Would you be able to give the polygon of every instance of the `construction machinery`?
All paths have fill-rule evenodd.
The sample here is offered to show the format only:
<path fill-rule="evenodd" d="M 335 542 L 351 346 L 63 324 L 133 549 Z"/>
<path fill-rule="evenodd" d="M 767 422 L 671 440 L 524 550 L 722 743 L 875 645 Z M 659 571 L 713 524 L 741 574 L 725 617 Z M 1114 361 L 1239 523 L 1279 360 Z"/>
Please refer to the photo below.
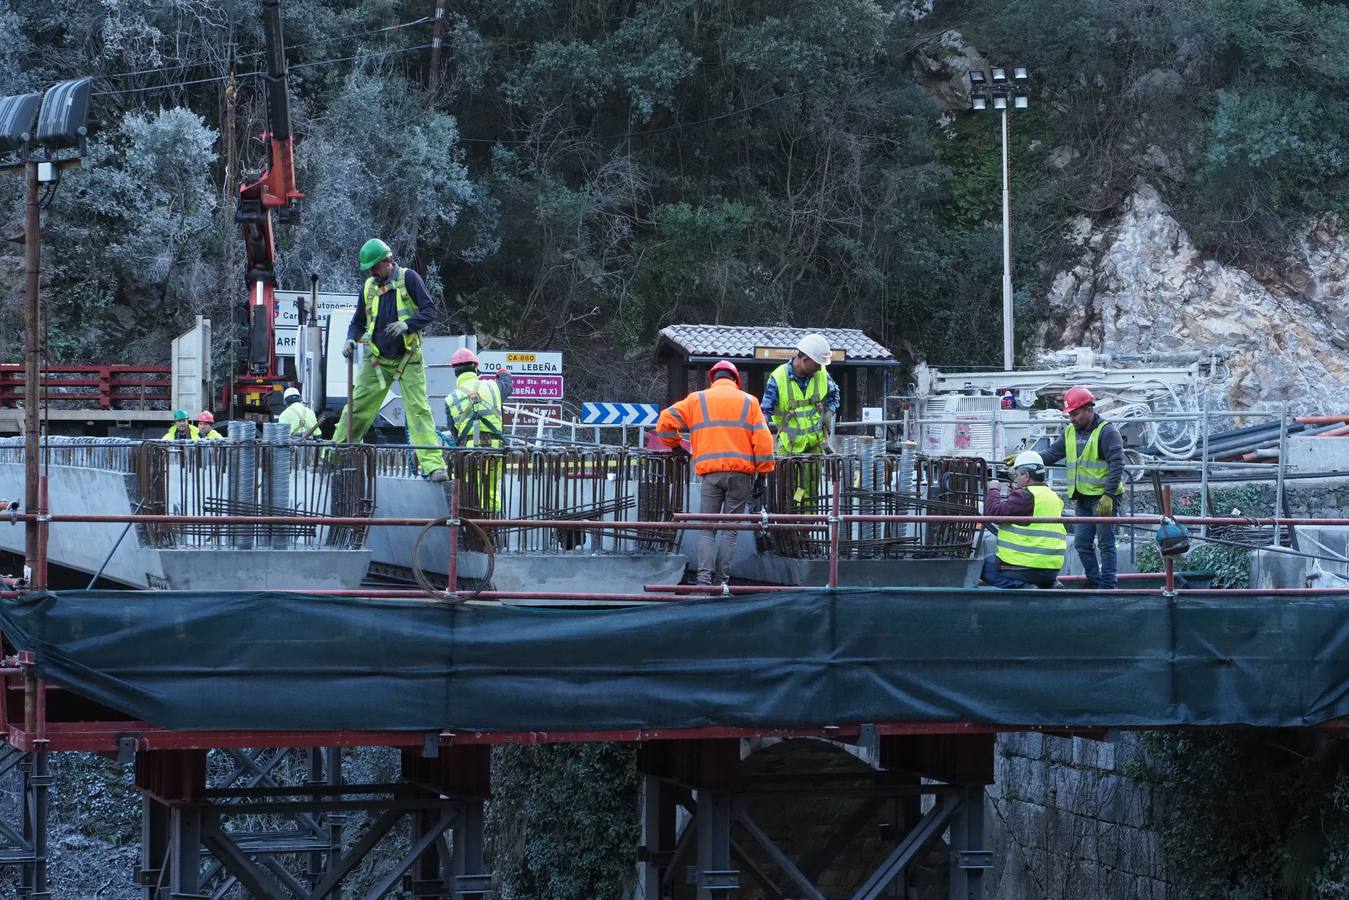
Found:
<path fill-rule="evenodd" d="M 226 391 L 224 406 L 236 416 L 273 412 L 267 404 L 269 395 L 285 386 L 275 350 L 277 265 L 274 225 L 298 222 L 303 195 L 296 185 L 286 62 L 280 0 L 262 0 L 266 67 L 261 75 L 266 86 L 267 130 L 262 136 L 268 153 L 262 171 L 254 177 L 246 177 L 241 187 L 235 217 L 243 234 L 246 257 L 246 296 L 238 311 L 238 323 L 247 327 L 245 362 Z"/>

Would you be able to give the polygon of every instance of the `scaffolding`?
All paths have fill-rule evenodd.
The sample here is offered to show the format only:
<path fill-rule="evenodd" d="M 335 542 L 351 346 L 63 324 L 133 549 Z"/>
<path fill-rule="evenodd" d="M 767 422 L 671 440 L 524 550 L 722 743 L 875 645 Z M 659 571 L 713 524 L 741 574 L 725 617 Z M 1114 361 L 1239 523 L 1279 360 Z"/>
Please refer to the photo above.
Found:
<path fill-rule="evenodd" d="M 342 882 L 392 828 L 405 827 L 411 840 L 365 894 L 374 898 L 400 884 L 418 898 L 488 897 L 494 888 L 482 856 L 482 809 L 491 792 L 487 755 L 492 744 L 617 740 L 640 745 L 643 837 L 637 853 L 642 897 L 728 898 L 750 882 L 777 896 L 823 897 L 817 877 L 829 854 L 792 856 L 752 811 L 753 799 L 791 793 L 862 798 L 864 810 L 888 803 L 894 810 L 890 849 L 850 896 L 878 899 L 904 890 L 920 850 L 948 836 L 950 897 L 980 898 L 991 857 L 981 835 L 983 787 L 991 777 L 993 734 L 1020 728 L 1015 723 L 885 722 L 771 727 L 717 725 L 682 729 L 635 728 L 593 732 L 429 733 L 340 730 L 314 732 L 174 731 L 124 717 L 40 679 L 35 653 L 7 650 L 0 671 L 0 720 L 8 743 L 0 767 L 22 779 L 22 810 L 16 821 L 0 823 L 0 862 L 20 866 L 23 897 L 49 897 L 45 825 L 51 781 L 48 754 L 58 751 L 99 751 L 136 764 L 136 784 L 143 794 L 141 881 L 150 900 L 224 895 L 233 888 L 261 898 L 341 896 Z M 930 502 L 948 503 L 960 510 L 911 509 L 882 494 L 902 485 L 904 473 L 881 455 L 866 478 L 851 458 L 819 460 L 821 496 L 794 512 L 733 515 L 677 514 L 674 489 L 654 507 L 610 487 L 624 470 L 577 464 L 573 480 L 604 491 L 540 497 L 533 516 L 470 517 L 459 509 L 460 490 L 500 456 L 460 454 L 447 519 L 385 518 L 294 510 L 280 516 L 266 503 L 218 514 L 202 505 L 190 514 L 155 509 L 120 516 L 14 511 L 12 520 L 50 528 L 81 521 L 113 521 L 195 537 L 200 526 L 246 529 L 254 541 L 298 534 L 293 529 L 443 528 L 443 539 L 456 547 L 465 528 L 504 533 L 573 531 L 617 541 L 666 540 L 667 535 L 739 525 L 808 541 L 831 562 L 825 590 L 837 586 L 839 560 L 866 553 L 915 552 L 915 544 L 889 543 L 906 528 L 932 544 L 959 545 L 981 526 L 1019 520 L 970 514 L 970 498 L 982 490 L 984 474 L 938 460 L 912 461 Z M 737 769 L 744 741 L 808 739 L 844 746 L 872 761 L 872 772 L 840 781 L 801 771 L 770 779 L 747 777 Z M 342 778 L 341 747 L 386 746 L 400 751 L 401 780 L 351 785 Z M 192 459 L 181 471 L 210 470 L 210 446 L 187 454 L 71 446 L 70 457 L 111 452 L 130 478 L 162 459 Z M 422 597 L 428 602 L 510 599 L 505 593 L 447 590 L 334 591 L 361 596 Z M 1175 517 L 1182 524 L 1279 528 L 1300 524 L 1349 524 L 1349 520 Z M 1156 526 L 1171 514 L 1168 495 L 1161 515 L 1041 519 Z M 592 595 L 620 602 L 669 602 L 681 593 L 668 587 L 640 594 Z M 868 819 L 859 811 L 829 840 L 830 853 L 838 854 Z M 373 479 L 375 457 L 359 449 L 349 470 Z M 1349 590 L 1260 592 L 1265 595 L 1348 597 Z M 1162 597 L 1179 596 L 1171 560 L 1167 558 Z M 342 830 L 355 811 L 367 815 L 364 831 Z M 218 776 L 211 774 L 211 748 L 226 762 Z M 289 779 L 278 774 L 286 759 L 300 761 Z M 671 486 L 688 480 L 671 469 L 661 474 Z M 739 586 L 725 593 L 767 592 L 768 586 Z M 619 509 L 629 511 L 621 520 L 589 517 Z M 533 467 L 533 458 L 518 457 L 511 464 Z M 584 595 L 553 595 L 560 605 Z M 228 465 L 214 483 L 228 486 Z"/>

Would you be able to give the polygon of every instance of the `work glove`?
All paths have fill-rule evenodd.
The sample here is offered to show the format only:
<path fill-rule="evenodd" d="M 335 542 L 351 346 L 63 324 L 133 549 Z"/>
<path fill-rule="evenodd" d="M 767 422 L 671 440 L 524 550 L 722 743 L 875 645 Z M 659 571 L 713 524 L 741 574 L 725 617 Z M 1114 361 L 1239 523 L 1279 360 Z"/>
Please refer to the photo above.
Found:
<path fill-rule="evenodd" d="M 395 320 L 385 327 L 384 334 L 389 337 L 399 337 L 407 333 L 409 329 L 405 321 L 399 320 Z"/>
<path fill-rule="evenodd" d="M 1004 466 L 1010 469 L 1012 466 L 1018 454 L 1012 453 L 1014 454 L 1009 454 L 1002 458 L 1002 462 Z"/>
<path fill-rule="evenodd" d="M 343 345 L 342 349 L 342 353 L 345 358 L 351 359 L 355 352 L 357 345 L 356 341 L 348 339 Z"/>
<path fill-rule="evenodd" d="M 751 500 L 756 504 L 761 503 L 766 493 L 766 475 L 761 473 L 755 477 L 751 494 Z"/>
<path fill-rule="evenodd" d="M 1114 516 L 1114 500 L 1112 496 L 1108 495 L 1102 495 L 1097 502 L 1095 508 L 1095 512 L 1097 516 Z"/>

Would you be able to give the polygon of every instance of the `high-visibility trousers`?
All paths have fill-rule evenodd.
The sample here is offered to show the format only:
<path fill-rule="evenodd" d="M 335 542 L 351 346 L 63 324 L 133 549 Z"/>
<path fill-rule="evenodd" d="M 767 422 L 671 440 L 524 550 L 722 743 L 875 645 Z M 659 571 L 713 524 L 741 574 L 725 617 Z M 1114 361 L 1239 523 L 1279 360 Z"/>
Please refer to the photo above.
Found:
<path fill-rule="evenodd" d="M 500 516 L 503 511 L 501 500 L 504 460 L 499 457 L 483 460 L 476 469 L 475 476 L 476 484 L 472 485 L 473 495 L 477 498 L 484 513 Z"/>
<path fill-rule="evenodd" d="M 442 450 L 436 449 L 440 442 L 426 393 L 426 379 L 422 353 L 419 349 L 412 352 L 411 358 L 388 361 L 371 355 L 361 366 L 353 387 L 353 395 L 350 406 L 355 410 L 344 407 L 333 435 L 334 443 L 340 444 L 348 441 L 348 430 L 351 426 L 350 441 L 360 441 L 370 429 L 394 381 L 400 382 L 406 424 L 412 444 L 425 448 L 415 451 L 420 470 L 425 475 L 446 467 Z M 354 424 L 349 426 L 349 415 Z"/>

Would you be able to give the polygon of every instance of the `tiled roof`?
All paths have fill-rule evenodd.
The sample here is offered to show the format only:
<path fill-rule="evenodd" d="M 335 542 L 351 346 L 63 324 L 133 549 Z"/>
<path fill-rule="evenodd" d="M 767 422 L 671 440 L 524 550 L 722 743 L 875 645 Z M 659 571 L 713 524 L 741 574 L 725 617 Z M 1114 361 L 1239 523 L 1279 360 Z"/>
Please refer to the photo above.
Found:
<path fill-rule="evenodd" d="M 847 360 L 893 360 L 893 356 L 886 348 L 856 329 L 800 328 L 769 326 L 732 326 L 680 324 L 668 326 L 661 330 L 657 354 L 661 355 L 667 343 L 689 357 L 753 358 L 756 347 L 785 348 L 794 347 L 803 335 L 813 332 L 824 335 L 833 348 L 845 351 Z"/>

